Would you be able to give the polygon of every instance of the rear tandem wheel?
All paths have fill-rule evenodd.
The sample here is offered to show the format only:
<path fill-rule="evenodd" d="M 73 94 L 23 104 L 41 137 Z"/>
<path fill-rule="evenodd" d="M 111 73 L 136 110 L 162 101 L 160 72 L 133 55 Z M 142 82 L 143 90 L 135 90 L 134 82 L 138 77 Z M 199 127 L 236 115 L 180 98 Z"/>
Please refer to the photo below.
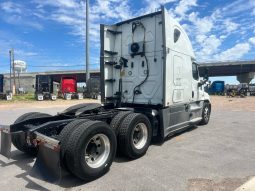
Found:
<path fill-rule="evenodd" d="M 68 161 L 67 165 L 69 170 L 75 175 L 80 178 L 84 180 L 92 180 L 97 178 L 105 174 L 109 169 L 112 163 L 115 156 L 117 144 L 116 137 L 112 129 L 105 122 L 97 121 L 87 121 L 87 122 L 80 124 L 72 133 L 68 141 L 65 157 L 65 161 Z"/>
<path fill-rule="evenodd" d="M 133 159 L 138 158 L 142 156 L 146 153 L 151 141 L 152 135 L 152 133 L 151 124 L 149 120 L 145 115 L 138 113 L 132 113 L 128 115 L 127 115 L 121 124 L 118 136 L 118 145 L 121 152 L 128 157 Z"/>
<path fill-rule="evenodd" d="M 30 146 L 28 144 L 26 140 L 26 134 L 25 132 L 21 134 L 12 134 L 11 137 L 13 145 L 19 150 L 30 155 L 35 156 L 38 152 L 38 147 Z M 30 112 L 25 114 L 24 114 L 19 117 L 14 123 L 15 124 L 19 123 L 23 121 L 36 118 L 48 117 L 52 116 L 51 115 L 43 113 L 37 112 Z"/>
<path fill-rule="evenodd" d="M 131 113 L 131 111 L 122 111 L 118 113 L 112 120 L 110 124 L 110 126 L 114 131 L 117 137 L 117 134 L 118 136 L 120 126 L 125 117 Z"/>
<path fill-rule="evenodd" d="M 62 166 L 66 169 L 68 170 L 67 163 L 67 161 L 65 161 L 65 155 L 68 142 L 70 137 L 72 133 L 79 125 L 88 121 L 90 120 L 88 119 L 77 119 L 67 124 L 62 130 L 58 136 L 58 140 L 60 141 L 61 151 L 60 149 L 61 162 Z"/>

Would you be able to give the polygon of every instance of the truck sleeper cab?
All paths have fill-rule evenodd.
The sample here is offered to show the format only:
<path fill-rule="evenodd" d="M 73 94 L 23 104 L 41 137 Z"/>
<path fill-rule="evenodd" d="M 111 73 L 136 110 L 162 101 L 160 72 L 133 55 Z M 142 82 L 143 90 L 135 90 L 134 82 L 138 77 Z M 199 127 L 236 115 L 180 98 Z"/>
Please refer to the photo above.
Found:
<path fill-rule="evenodd" d="M 208 94 L 201 89 L 201 84 L 199 80 L 198 68 L 195 59 L 194 53 L 191 44 L 187 35 L 181 26 L 164 11 L 164 10 L 109 26 L 101 25 L 101 79 L 102 87 L 106 87 L 102 91 L 102 102 L 106 105 L 129 107 L 144 110 L 144 108 L 150 109 L 158 114 L 162 130 L 162 137 L 166 137 L 172 131 L 197 122 L 201 121 L 201 113 L 203 109 L 203 105 L 208 104 L 210 108 L 210 102 Z"/>
<path fill-rule="evenodd" d="M 55 171 L 50 174 L 59 175 L 57 165 L 61 163 L 61 169 L 65 169 L 81 179 L 87 180 L 98 178 L 108 171 L 115 156 L 116 148 L 125 156 L 135 159 L 144 155 L 149 147 L 152 138 L 157 138 L 160 142 L 166 137 L 193 125 L 200 124 L 204 125 L 209 122 L 211 107 L 209 96 L 203 90 L 202 86 L 207 80 L 199 81 L 198 70 L 191 44 L 183 28 L 173 19 L 168 14 L 163 7 L 160 11 L 111 25 L 101 25 L 101 48 L 100 59 L 101 81 L 101 104 L 81 104 L 73 106 L 55 116 L 36 112 L 26 114 L 17 119 L 15 123 L 10 126 L 2 126 L 2 136 L 5 147 L 0 152 L 6 156 L 10 156 L 8 140 L 10 136 L 13 144 L 20 150 L 29 154 L 38 155 L 36 164 L 44 162 L 44 171 Z"/>

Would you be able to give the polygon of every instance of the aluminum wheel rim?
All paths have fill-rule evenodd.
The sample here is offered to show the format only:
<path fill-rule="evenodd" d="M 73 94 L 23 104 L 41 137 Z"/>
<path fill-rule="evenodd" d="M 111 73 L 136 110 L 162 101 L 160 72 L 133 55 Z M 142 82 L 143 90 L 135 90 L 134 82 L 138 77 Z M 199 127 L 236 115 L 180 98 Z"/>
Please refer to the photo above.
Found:
<path fill-rule="evenodd" d="M 133 130 L 132 137 L 132 142 L 133 144 L 136 149 L 141 149 L 146 145 L 148 137 L 148 131 L 147 126 L 143 123 L 138 123 Z"/>
<path fill-rule="evenodd" d="M 209 108 L 207 107 L 205 107 L 204 112 L 204 116 L 205 120 L 208 120 L 209 116 Z"/>
<path fill-rule="evenodd" d="M 106 135 L 102 134 L 96 134 L 90 139 L 85 148 L 85 161 L 88 166 L 92 168 L 97 168 L 103 165 L 107 160 L 109 156 L 110 152 L 110 141 L 108 137 Z"/>

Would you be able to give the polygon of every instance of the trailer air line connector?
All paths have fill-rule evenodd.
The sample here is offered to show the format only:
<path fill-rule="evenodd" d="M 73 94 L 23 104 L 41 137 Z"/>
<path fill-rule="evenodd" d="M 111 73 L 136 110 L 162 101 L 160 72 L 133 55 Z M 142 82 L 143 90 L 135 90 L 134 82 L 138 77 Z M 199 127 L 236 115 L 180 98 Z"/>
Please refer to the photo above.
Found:
<path fill-rule="evenodd" d="M 140 89 L 140 88 L 147 80 L 149 76 L 149 66 L 147 57 L 145 53 L 145 43 L 146 29 L 142 22 L 138 21 L 136 21 L 132 23 L 132 43 L 130 49 L 131 47 L 131 56 L 133 57 L 137 55 L 140 55 L 142 58 L 144 55 L 146 64 L 147 70 L 145 79 L 141 82 L 141 83 L 134 87 L 133 92 L 133 99 L 132 103 L 134 103 L 135 96 L 142 93 Z M 141 48 L 137 42 L 134 42 L 134 34 L 136 30 L 139 26 L 140 27 L 142 28 L 144 32 L 144 36 L 142 44 L 142 52 L 139 52 L 140 47 Z"/>
<path fill-rule="evenodd" d="M 119 89 L 117 93 L 116 91 L 115 95 L 118 97 L 117 102 L 117 106 L 120 107 L 121 107 L 121 98 L 123 97 L 122 90 L 122 76 L 121 71 L 122 73 L 122 68 L 128 67 L 127 65 L 128 61 L 129 60 L 123 57 L 120 57 L 119 61 L 119 65 L 116 65 L 115 68 L 118 69 L 119 69 L 119 73 L 120 77 L 119 82 Z M 117 66 L 119 67 L 116 67 Z"/>

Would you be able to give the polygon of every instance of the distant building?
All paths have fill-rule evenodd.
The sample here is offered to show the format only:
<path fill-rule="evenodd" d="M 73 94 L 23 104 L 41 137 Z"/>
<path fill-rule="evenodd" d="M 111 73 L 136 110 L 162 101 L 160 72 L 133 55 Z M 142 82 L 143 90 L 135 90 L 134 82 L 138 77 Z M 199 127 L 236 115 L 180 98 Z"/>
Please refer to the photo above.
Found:
<path fill-rule="evenodd" d="M 61 76 L 77 76 L 77 81 L 80 82 L 85 82 L 86 80 L 86 71 L 84 70 L 77 70 L 73 71 L 57 71 L 41 72 L 37 72 L 21 73 L 19 82 L 18 83 L 18 78 L 16 75 L 16 88 L 18 88 L 20 82 L 20 87 L 24 89 L 25 92 L 34 92 L 34 90 L 33 86 L 35 83 L 36 75 L 53 75 L 56 80 L 59 81 L 61 78 Z M 6 91 L 10 90 L 10 85 L 9 81 L 10 78 L 9 73 L 5 73 L 7 74 L 4 74 L 4 91 Z M 100 77 L 100 72 L 99 70 L 95 70 L 90 72 L 90 77 L 97 76 L 95 77 Z M 13 75 L 12 77 L 12 85 L 13 83 Z"/>

